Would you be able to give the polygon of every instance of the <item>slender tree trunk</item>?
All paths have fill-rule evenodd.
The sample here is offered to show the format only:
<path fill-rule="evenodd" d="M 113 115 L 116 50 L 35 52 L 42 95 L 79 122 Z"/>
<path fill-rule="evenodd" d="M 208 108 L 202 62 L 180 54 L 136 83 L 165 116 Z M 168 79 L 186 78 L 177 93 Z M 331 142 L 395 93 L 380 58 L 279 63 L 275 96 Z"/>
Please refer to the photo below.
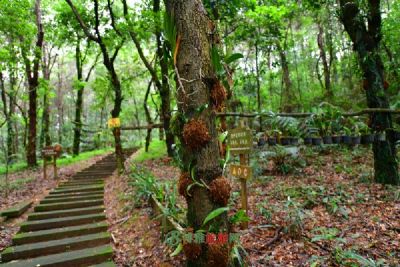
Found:
<path fill-rule="evenodd" d="M 121 84 L 115 69 L 114 63 L 119 51 L 123 45 L 125 39 L 117 28 L 115 23 L 115 19 L 111 1 L 107 1 L 108 10 L 111 20 L 111 25 L 114 31 L 120 38 L 119 42 L 113 54 L 109 52 L 101 34 L 101 20 L 100 16 L 102 11 L 99 8 L 99 0 L 94 0 L 94 5 L 95 25 L 94 27 L 95 35 L 91 33 L 91 31 L 82 19 L 76 8 L 73 4 L 71 0 L 66 0 L 67 3 L 71 8 L 75 16 L 86 36 L 90 41 L 94 41 L 99 45 L 103 58 L 103 63 L 106 68 L 107 69 L 111 85 L 114 91 L 114 106 L 111 112 L 112 118 L 118 118 L 120 114 L 122 101 L 123 101 Z M 117 166 L 120 173 L 123 169 L 123 158 L 120 126 L 112 130 L 115 143 L 115 151 L 117 162 Z M 127 14 L 127 4 L 123 0 L 124 8 L 124 14 Z"/>
<path fill-rule="evenodd" d="M 35 0 L 35 11 L 37 31 L 37 38 L 35 48 L 35 57 L 33 61 L 33 70 L 31 67 L 31 63 L 27 56 L 26 52 L 22 47 L 22 52 L 25 63 L 26 72 L 27 76 L 29 93 L 28 130 L 27 159 L 27 163 L 29 167 L 33 167 L 37 165 L 36 149 L 37 119 L 37 88 L 39 84 L 39 69 L 41 57 L 41 53 L 43 45 L 44 35 L 43 26 L 41 20 L 41 0 Z"/>
<path fill-rule="evenodd" d="M 84 86 L 82 85 L 83 79 L 83 64 L 81 58 L 80 38 L 78 38 L 76 46 L 75 56 L 77 72 L 78 83 L 76 103 L 75 110 L 75 121 L 74 130 L 73 151 L 73 155 L 77 156 L 80 152 L 80 144 L 81 138 L 82 122 L 81 117 L 83 106 L 83 100 Z"/>
<path fill-rule="evenodd" d="M 333 96 L 333 92 L 331 87 L 331 83 L 330 66 L 328 62 L 327 55 L 325 50 L 324 37 L 324 31 L 323 27 L 321 23 L 318 23 L 318 27 L 319 31 L 317 39 L 320 52 L 320 56 L 322 60 L 324 76 L 324 85 L 327 97 L 331 97 Z"/>
<path fill-rule="evenodd" d="M 257 42 L 255 43 L 256 59 L 256 73 L 257 91 L 257 107 L 258 113 L 261 113 L 262 108 L 261 105 L 262 105 L 261 98 L 261 86 L 260 75 L 259 56 L 259 47 Z M 259 132 L 262 132 L 262 118 L 260 115 L 259 120 L 259 124 L 260 124 L 259 128 Z"/>
<path fill-rule="evenodd" d="M 49 96 L 48 98 L 50 84 L 51 66 L 51 55 L 47 50 L 45 44 L 43 48 L 43 54 L 42 67 L 43 79 L 48 83 L 46 84 L 45 85 L 45 89 L 43 97 L 43 106 L 42 125 L 42 129 L 40 139 L 40 147 L 43 147 L 43 145 L 47 146 L 51 145 L 51 139 L 49 130 L 50 122 L 50 117 Z"/>
<path fill-rule="evenodd" d="M 196 231 L 200 229 L 206 216 L 212 211 L 226 204 L 217 203 L 216 199 L 226 188 L 229 193 L 225 180 L 221 178 L 222 170 L 219 164 L 219 147 L 215 116 L 212 107 L 210 94 L 216 78 L 211 62 L 211 57 L 210 53 L 212 44 L 209 35 L 211 22 L 201 0 L 173 0 L 167 2 L 167 10 L 169 15 L 173 17 L 177 31 L 177 40 L 181 40 L 180 45 L 177 41 L 175 70 L 177 86 L 177 99 L 179 112 L 190 121 L 183 126 L 182 136 L 179 136 L 182 146 L 183 172 L 193 174 L 193 179 L 207 183 L 210 190 L 203 186 L 195 186 L 190 189 L 190 194 L 187 198 L 188 209 L 187 214 L 188 227 Z M 228 266 L 228 247 L 202 244 L 199 248 L 201 251 L 199 256 L 195 258 L 191 255 L 186 255 L 188 259 L 188 266 Z M 227 233 L 228 227 L 226 213 L 216 219 L 220 224 L 219 231 Z M 199 114 L 196 110 L 206 105 L 209 106 Z M 216 188 L 217 180 L 221 182 L 221 186 Z M 229 194 L 225 194 L 225 201 L 229 200 Z M 185 178 L 190 180 L 187 185 L 192 183 L 190 178 Z M 187 191 L 187 186 L 182 192 Z M 181 187 L 185 183 L 179 183 Z M 215 187 L 216 191 L 210 189 Z M 186 177 L 183 173 L 181 177 Z"/>
<path fill-rule="evenodd" d="M 151 88 L 152 82 L 150 82 L 147 89 L 144 100 L 143 105 L 145 111 L 146 117 L 147 125 L 151 125 L 153 123 L 152 120 L 151 116 L 147 103 Z M 151 129 L 150 127 L 147 131 L 146 139 L 145 150 L 147 152 L 149 151 L 149 147 L 151 140 L 152 127 Z"/>
<path fill-rule="evenodd" d="M 340 0 L 341 12 L 341 20 L 354 45 L 354 49 L 357 53 L 359 58 L 359 62 L 364 78 L 364 88 L 366 92 L 368 108 L 388 108 L 390 107 L 388 98 L 384 88 L 384 67 L 379 52 L 379 47 L 382 36 L 381 33 L 381 23 L 380 0 L 368 0 L 368 29 L 358 6 L 354 1 Z M 376 113 L 371 115 L 371 126 L 374 131 L 386 131 L 387 135 L 387 140 L 383 141 L 375 141 L 373 147 L 374 157 L 375 179 L 378 183 L 399 185 L 400 181 L 398 173 L 398 165 L 397 161 L 395 141 L 391 133 L 388 129 L 392 128 L 392 116 L 388 113 Z"/>
<path fill-rule="evenodd" d="M 283 75 L 282 80 L 283 78 L 283 85 L 281 109 L 284 112 L 292 112 L 294 109 L 295 98 L 293 93 L 292 90 L 292 82 L 290 77 L 289 64 L 287 60 L 286 53 L 284 49 L 281 46 L 279 42 L 277 42 L 277 48 L 279 53 Z"/>
<path fill-rule="evenodd" d="M 159 62 L 161 71 L 161 87 L 159 91 L 161 99 L 161 109 L 160 118 L 164 126 L 165 138 L 167 149 L 168 155 L 172 157 L 173 155 L 173 146 L 175 142 L 173 134 L 170 129 L 171 114 L 170 99 L 170 88 L 168 78 L 169 74 L 168 67 L 168 59 L 166 55 L 166 44 L 162 40 L 161 29 L 158 23 L 156 25 L 156 32 L 155 32 L 157 44 L 157 57 L 159 58 Z M 154 0 L 153 5 L 153 10 L 156 14 L 160 12 L 160 0 Z"/>
<path fill-rule="evenodd" d="M 37 82 L 31 81 L 29 84 L 29 106 L 28 117 L 29 121 L 28 126 L 29 131 L 28 132 L 27 157 L 28 166 L 32 167 L 37 165 L 36 148 L 36 138 L 37 108 L 37 91 L 36 91 L 38 84 Z"/>
<path fill-rule="evenodd" d="M 4 73 L 0 72 L 0 80 L 1 98 L 3 105 L 3 112 L 6 120 L 7 128 L 7 135 L 6 147 L 7 149 L 6 154 L 7 160 L 6 158 L 7 163 L 12 158 L 13 152 L 13 131 L 11 114 L 9 111 L 8 105 L 7 103 L 6 88 L 4 79 L 3 74 Z"/>

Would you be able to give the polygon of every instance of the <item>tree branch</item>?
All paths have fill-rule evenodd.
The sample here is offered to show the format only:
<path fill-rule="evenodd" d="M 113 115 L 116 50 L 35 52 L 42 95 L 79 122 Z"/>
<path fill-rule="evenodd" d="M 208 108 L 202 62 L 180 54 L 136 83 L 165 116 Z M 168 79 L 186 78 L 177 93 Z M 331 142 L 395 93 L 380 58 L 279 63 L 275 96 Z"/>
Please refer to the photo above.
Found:
<path fill-rule="evenodd" d="M 102 52 L 98 53 L 95 59 L 95 61 L 89 70 L 89 71 L 86 77 L 85 82 L 88 82 L 90 78 L 91 74 L 98 62 L 98 60 L 101 54 L 101 53 Z"/>
<path fill-rule="evenodd" d="M 162 90 L 162 86 L 157 74 L 155 70 L 145 56 L 139 40 L 136 34 L 133 30 L 129 30 L 129 34 L 137 49 L 140 57 L 142 61 L 150 73 L 155 84 L 158 90 Z M 129 17 L 129 11 L 128 6 L 126 0 L 121 0 L 123 4 L 124 14 L 125 19 L 128 24 L 130 25 L 131 23 Z"/>
<path fill-rule="evenodd" d="M 111 25 L 115 32 L 120 36 L 122 36 L 121 32 L 117 29 L 115 22 L 115 17 L 113 12 L 112 5 L 110 0 L 107 0 L 107 4 L 109 11 L 111 19 Z"/>
<path fill-rule="evenodd" d="M 122 39 L 119 45 L 117 46 L 111 59 L 112 64 L 113 64 L 115 60 L 118 55 L 119 52 L 123 45 L 125 41 L 125 39 Z"/>
<path fill-rule="evenodd" d="M 82 19 L 79 13 L 76 8 L 73 4 L 71 0 L 65 0 L 67 3 L 71 8 L 75 16 L 84 32 L 87 37 L 91 40 L 97 42 L 99 42 L 99 40 L 97 37 L 90 33 L 89 29 L 88 28 Z M 95 1 L 95 6 L 97 2 L 98 1 Z"/>

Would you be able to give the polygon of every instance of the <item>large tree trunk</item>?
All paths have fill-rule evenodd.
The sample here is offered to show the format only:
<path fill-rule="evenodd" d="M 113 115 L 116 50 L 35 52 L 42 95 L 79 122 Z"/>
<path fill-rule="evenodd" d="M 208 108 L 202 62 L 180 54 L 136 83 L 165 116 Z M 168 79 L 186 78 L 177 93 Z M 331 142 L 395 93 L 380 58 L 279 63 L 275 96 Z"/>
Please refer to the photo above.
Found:
<path fill-rule="evenodd" d="M 180 45 L 177 41 L 176 52 L 176 65 L 177 97 L 178 109 L 181 114 L 190 120 L 183 127 L 182 135 L 180 136 L 183 153 L 183 172 L 194 174 L 192 178 L 205 183 L 209 185 L 210 190 L 203 186 L 195 186 L 190 189 L 190 196 L 186 196 L 188 207 L 187 215 L 188 227 L 196 231 L 201 228 L 203 221 L 210 212 L 226 204 L 216 203 L 214 197 L 228 188 L 222 176 L 222 170 L 219 164 L 219 148 L 215 117 L 210 97 L 210 93 L 217 78 L 212 67 L 210 53 L 212 44 L 209 27 L 214 23 L 209 18 L 201 0 L 173 0 L 167 2 L 168 15 L 173 16 L 178 35 L 177 40 L 181 40 Z M 217 246 L 203 244 L 200 248 L 201 252 L 199 257 L 195 258 L 191 255 L 186 255 L 188 259 L 188 266 L 217 266 L 214 261 L 218 260 L 218 266 L 228 266 L 228 248 L 221 246 Z M 226 213 L 218 218 L 220 225 L 219 231 L 227 233 L 228 229 Z M 187 180 L 189 184 L 194 182 L 183 174 L 181 175 L 180 188 Z M 211 192 L 211 188 L 215 188 L 216 180 L 220 181 L 222 184 L 217 191 Z M 199 114 L 198 109 L 207 105 L 206 109 Z M 189 188 L 185 187 L 182 193 Z"/>
<path fill-rule="evenodd" d="M 357 53 L 364 78 L 364 88 L 366 92 L 367 100 L 369 108 L 388 108 L 390 107 L 387 95 L 384 88 L 384 67 L 379 52 L 379 47 L 381 39 L 381 25 L 380 0 L 368 0 L 368 29 L 358 6 L 354 1 L 340 0 L 341 12 L 341 20 L 354 45 L 354 49 Z M 396 153 L 395 141 L 391 133 L 388 129 L 392 128 L 392 118 L 390 113 L 376 113 L 371 115 L 371 126 L 374 131 L 386 131 L 387 135 L 387 140 L 383 141 L 375 141 L 373 147 L 374 157 L 375 179 L 378 183 L 399 185 L 400 183 Z"/>

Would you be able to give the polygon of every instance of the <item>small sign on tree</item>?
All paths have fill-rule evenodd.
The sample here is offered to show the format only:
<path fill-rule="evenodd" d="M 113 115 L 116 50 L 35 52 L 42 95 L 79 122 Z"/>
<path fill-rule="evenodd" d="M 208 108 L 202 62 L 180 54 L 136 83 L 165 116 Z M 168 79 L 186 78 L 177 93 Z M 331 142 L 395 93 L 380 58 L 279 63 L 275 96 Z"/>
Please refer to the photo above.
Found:
<path fill-rule="evenodd" d="M 108 120 L 108 127 L 109 129 L 118 128 L 122 125 L 121 124 L 120 118 L 112 118 Z"/>

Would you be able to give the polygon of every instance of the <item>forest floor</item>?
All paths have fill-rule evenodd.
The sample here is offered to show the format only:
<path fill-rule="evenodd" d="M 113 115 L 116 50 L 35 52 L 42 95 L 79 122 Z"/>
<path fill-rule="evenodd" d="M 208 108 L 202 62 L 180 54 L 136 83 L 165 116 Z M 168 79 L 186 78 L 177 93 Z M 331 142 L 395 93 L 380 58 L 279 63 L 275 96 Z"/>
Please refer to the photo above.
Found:
<path fill-rule="evenodd" d="M 303 163 L 289 161 L 284 164 L 291 166 L 289 174 L 280 174 L 272 161 L 258 161 L 259 167 L 263 170 L 258 177 L 248 181 L 249 228 L 245 230 L 235 229 L 241 235 L 241 243 L 247 254 L 247 260 L 250 266 L 400 266 L 400 191 L 398 187 L 383 186 L 372 182 L 372 156 L 371 149 L 361 147 L 353 149 L 344 148 L 302 149 L 300 159 Z M 117 205 L 110 210 L 114 218 L 113 229 L 117 249 L 116 262 L 121 266 L 183 266 L 183 255 L 171 259 L 168 255 L 173 251 L 162 243 L 160 224 L 152 218 L 149 206 L 133 206 L 132 199 L 135 193 L 127 175 L 124 179 L 113 182 L 110 187 L 118 196 Z M 168 158 L 145 160 L 134 165 L 145 167 L 150 170 L 160 183 L 166 180 L 176 183 L 179 171 Z M 240 185 L 237 180 L 232 179 L 231 215 L 240 208 Z M 186 202 L 180 196 L 177 204 Z M 299 165 L 303 167 L 292 168 Z"/>
<path fill-rule="evenodd" d="M 33 206 L 37 204 L 51 190 L 56 187 L 59 183 L 64 181 L 81 170 L 93 164 L 107 154 L 105 154 L 94 156 L 82 161 L 67 165 L 58 168 L 58 180 L 53 180 L 53 170 L 52 166 L 49 166 L 48 171 L 48 179 L 43 179 L 43 169 L 39 167 L 36 169 L 29 169 L 13 173 L 9 175 L 9 184 L 12 185 L 7 196 L 6 197 L 4 191 L 0 191 L 0 210 L 4 210 L 25 201 L 33 201 L 32 207 L 19 218 L 8 220 L 0 225 L 0 251 L 10 245 L 12 236 L 18 232 L 20 223 L 26 220 L 29 211 L 33 210 Z"/>
<path fill-rule="evenodd" d="M 141 164 L 133 161 L 142 155 L 139 151 L 131 156 L 131 160 L 127 160 L 126 167 L 126 173 L 119 177 L 116 175 L 106 181 L 105 196 L 106 211 L 108 221 L 112 235 L 114 251 L 114 260 L 117 265 L 126 267 L 137 266 L 181 266 L 182 257 L 172 258 L 169 257 L 170 250 L 162 241 L 161 227 L 159 222 L 154 219 L 150 205 L 147 203 L 141 203 L 144 205 L 139 205 L 133 201 L 136 192 L 130 184 L 131 164 Z M 169 165 L 169 161 L 164 161 L 168 163 L 159 165 L 158 171 L 162 169 L 162 173 L 158 172 L 158 176 L 168 177 L 172 179 L 178 175 L 178 169 Z M 143 165 L 151 164 L 154 160 L 144 160 Z M 156 162 L 164 162 L 161 159 Z"/>
<path fill-rule="evenodd" d="M 257 177 L 248 181 L 249 228 L 245 230 L 234 228 L 240 235 L 241 245 L 246 251 L 249 266 L 400 266 L 400 187 L 381 186 L 372 182 L 372 154 L 369 148 L 358 147 L 353 149 L 343 148 L 302 148 L 298 160 L 286 160 L 279 167 L 272 161 L 263 159 L 254 153 Z M 147 201 L 140 200 L 139 192 L 135 186 L 133 177 L 136 168 L 145 168 L 150 171 L 155 180 L 148 180 L 148 186 L 158 184 L 176 186 L 179 174 L 179 170 L 170 158 L 158 154 L 153 158 L 138 150 L 126 163 L 126 173 L 120 176 L 116 175 L 106 180 L 105 197 L 106 212 L 115 252 L 114 259 L 118 266 L 184 266 L 184 257 L 183 252 L 175 257 L 169 257 L 173 250 L 164 243 L 160 224 Z M 43 181 L 40 171 L 24 171 L 12 176 L 14 180 L 24 177 L 34 177 L 33 181 L 12 192 L 9 198 L 1 198 L 4 207 L 23 200 L 30 199 L 37 201 L 50 189 L 56 186 L 56 182 L 51 179 Z M 0 250 L 10 243 L 10 237 L 19 230 L 17 224 L 26 219 L 22 217 L 8 222 L 0 228 Z M 240 209 L 240 185 L 236 179 L 230 179 L 233 190 L 230 205 L 230 215 Z M 96 157 L 81 163 L 60 168 L 60 177 L 65 178 L 96 161 L 101 157 Z M 183 212 L 186 204 L 182 197 L 172 198 L 168 196 Z M 281 171 L 290 172 L 283 175 Z"/>

